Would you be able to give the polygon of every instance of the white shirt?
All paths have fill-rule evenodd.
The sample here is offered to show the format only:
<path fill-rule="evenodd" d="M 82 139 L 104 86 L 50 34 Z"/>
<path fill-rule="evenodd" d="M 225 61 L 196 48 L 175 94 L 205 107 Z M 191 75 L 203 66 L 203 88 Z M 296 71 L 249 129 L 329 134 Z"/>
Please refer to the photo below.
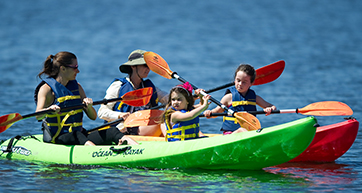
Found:
<path fill-rule="evenodd" d="M 99 109 L 97 114 L 99 118 L 103 119 L 109 122 L 112 121 L 119 119 L 119 115 L 123 113 L 124 112 L 113 111 L 113 108 L 116 102 L 112 102 L 105 105 L 102 104 Z M 114 81 L 108 88 L 106 91 L 106 94 L 104 98 L 107 99 L 118 98 L 119 96 L 119 91 L 122 85 L 122 81 Z M 168 100 L 168 94 L 165 92 L 156 87 L 156 91 L 159 99 L 159 103 L 166 104 Z M 133 87 L 134 87 L 128 76 L 126 79 L 131 83 Z"/>

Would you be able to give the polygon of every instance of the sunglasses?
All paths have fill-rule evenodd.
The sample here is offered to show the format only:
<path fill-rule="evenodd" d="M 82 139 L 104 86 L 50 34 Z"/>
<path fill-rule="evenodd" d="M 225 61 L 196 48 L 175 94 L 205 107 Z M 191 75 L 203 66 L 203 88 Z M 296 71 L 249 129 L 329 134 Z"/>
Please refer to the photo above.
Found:
<path fill-rule="evenodd" d="M 72 65 L 68 66 L 64 66 L 67 67 L 72 68 L 76 70 L 77 68 L 78 70 L 78 65 Z"/>

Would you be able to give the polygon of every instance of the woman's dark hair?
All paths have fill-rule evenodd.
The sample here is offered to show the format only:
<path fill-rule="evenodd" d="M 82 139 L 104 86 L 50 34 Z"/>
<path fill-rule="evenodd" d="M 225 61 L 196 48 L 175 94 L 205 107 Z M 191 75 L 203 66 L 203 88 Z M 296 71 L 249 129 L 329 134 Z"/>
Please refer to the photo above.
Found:
<path fill-rule="evenodd" d="M 43 68 L 41 72 L 37 75 L 40 79 L 42 75 L 45 74 L 55 79 L 59 72 L 60 66 L 68 66 L 72 64 L 73 60 L 73 59 L 77 59 L 74 53 L 64 51 L 62 52 L 58 52 L 57 54 L 53 55 L 49 55 L 44 62 Z"/>

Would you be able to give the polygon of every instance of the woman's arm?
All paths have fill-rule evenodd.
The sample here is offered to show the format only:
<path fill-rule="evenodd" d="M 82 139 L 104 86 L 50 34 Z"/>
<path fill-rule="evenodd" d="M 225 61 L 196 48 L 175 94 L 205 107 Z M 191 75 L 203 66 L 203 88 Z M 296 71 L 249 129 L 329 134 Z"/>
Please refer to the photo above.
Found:
<path fill-rule="evenodd" d="M 113 108 L 116 102 L 112 102 L 105 105 L 102 104 L 99 109 L 98 112 L 98 117 L 107 121 L 113 121 L 118 119 L 122 117 L 125 118 L 129 115 L 129 112 L 125 113 L 114 111 L 113 112 Z M 119 90 L 122 85 L 122 82 L 120 81 L 115 81 L 110 85 L 106 91 L 106 94 L 104 98 L 107 99 L 118 98 L 119 94 Z"/>
<path fill-rule="evenodd" d="M 54 101 L 54 96 L 50 87 L 46 84 L 45 84 L 41 86 L 38 92 L 37 99 L 37 103 L 36 112 L 45 110 L 52 109 L 56 112 L 58 112 L 60 111 L 60 107 L 56 105 L 52 105 Z M 39 120 L 43 119 L 45 115 L 40 115 L 35 117 L 38 119 Z"/>

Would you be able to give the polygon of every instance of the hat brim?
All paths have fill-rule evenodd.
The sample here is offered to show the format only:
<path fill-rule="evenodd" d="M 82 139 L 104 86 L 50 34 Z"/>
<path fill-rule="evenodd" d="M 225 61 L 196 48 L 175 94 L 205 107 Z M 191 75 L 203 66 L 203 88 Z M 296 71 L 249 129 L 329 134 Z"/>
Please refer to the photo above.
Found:
<path fill-rule="evenodd" d="M 137 58 L 139 59 L 135 59 L 131 61 L 128 61 L 120 66 L 119 68 L 121 72 L 125 73 L 129 73 L 128 74 L 131 72 L 131 68 L 130 66 L 142 65 L 146 64 L 145 60 L 142 58 Z"/>

